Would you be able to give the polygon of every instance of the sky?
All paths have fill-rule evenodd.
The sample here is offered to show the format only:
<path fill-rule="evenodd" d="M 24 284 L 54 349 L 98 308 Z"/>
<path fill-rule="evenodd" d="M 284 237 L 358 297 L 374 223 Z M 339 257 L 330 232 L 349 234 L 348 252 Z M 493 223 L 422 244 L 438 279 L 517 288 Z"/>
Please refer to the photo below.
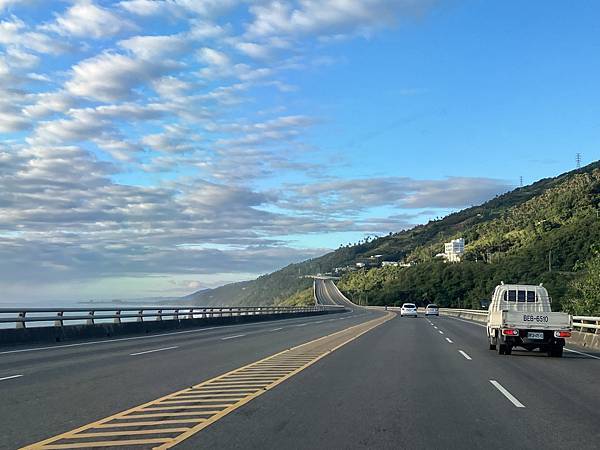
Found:
<path fill-rule="evenodd" d="M 393 233 L 484 201 L 524 184 L 574 169 L 576 152 L 585 164 L 600 158 L 600 21 L 600 3 L 594 1 L 316 0 L 176 0 L 78 1 L 0 0 L 0 301 L 33 303 L 115 298 L 183 295 L 202 289 L 251 278 L 371 236 Z"/>

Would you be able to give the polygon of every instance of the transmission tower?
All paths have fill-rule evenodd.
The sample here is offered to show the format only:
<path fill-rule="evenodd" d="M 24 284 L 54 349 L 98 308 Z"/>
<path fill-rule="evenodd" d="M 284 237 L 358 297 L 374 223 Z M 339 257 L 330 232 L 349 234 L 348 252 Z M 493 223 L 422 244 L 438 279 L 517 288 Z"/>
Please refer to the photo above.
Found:
<path fill-rule="evenodd" d="M 520 187 L 523 187 L 523 176 L 520 176 Z"/>
<path fill-rule="evenodd" d="M 576 168 L 579 169 L 581 168 L 581 153 L 579 152 L 577 153 L 576 154 Z"/>

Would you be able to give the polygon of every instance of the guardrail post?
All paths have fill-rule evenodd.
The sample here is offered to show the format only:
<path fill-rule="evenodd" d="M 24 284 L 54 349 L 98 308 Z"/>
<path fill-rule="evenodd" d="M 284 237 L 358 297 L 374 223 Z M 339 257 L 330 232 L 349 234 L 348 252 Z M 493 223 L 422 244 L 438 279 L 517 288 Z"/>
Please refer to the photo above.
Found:
<path fill-rule="evenodd" d="M 137 322 L 143 322 L 143 311 L 145 310 L 140 310 L 139 309 L 138 314 Z"/>
<path fill-rule="evenodd" d="M 120 314 L 121 316 L 121 311 L 119 310 L 117 310 L 115 315 L 118 316 L 114 318 L 113 322 L 116 324 L 121 324 L 121 319 Z"/>
<path fill-rule="evenodd" d="M 175 309 L 173 315 L 173 320 L 179 320 L 179 310 L 177 309 Z"/>
<path fill-rule="evenodd" d="M 89 319 L 88 317 L 86 324 L 89 325 L 94 325 L 94 315 L 95 311 L 89 311 L 88 315 Z"/>
<path fill-rule="evenodd" d="M 63 326 L 63 322 L 62 318 L 64 313 L 64 311 L 61 311 L 57 312 L 57 317 L 59 317 L 59 319 L 55 320 L 54 325 L 56 327 L 61 327 Z"/>
<path fill-rule="evenodd" d="M 27 328 L 25 322 L 26 312 L 19 312 L 18 317 L 22 320 L 18 320 L 16 323 L 16 328 L 21 329 Z"/>
<path fill-rule="evenodd" d="M 162 310 L 163 309 L 159 309 L 157 312 L 156 321 L 162 321 L 162 315 L 163 317 Z"/>

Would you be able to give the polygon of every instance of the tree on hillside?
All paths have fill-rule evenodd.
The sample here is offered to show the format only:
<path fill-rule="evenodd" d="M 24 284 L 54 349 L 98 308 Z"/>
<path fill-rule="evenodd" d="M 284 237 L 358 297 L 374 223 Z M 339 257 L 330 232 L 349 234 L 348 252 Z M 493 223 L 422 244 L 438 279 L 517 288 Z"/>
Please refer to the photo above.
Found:
<path fill-rule="evenodd" d="M 566 310 L 571 313 L 577 315 L 589 315 L 596 316 L 600 315 L 600 253 L 585 264 L 582 276 L 571 282 L 568 298 L 564 304 Z"/>

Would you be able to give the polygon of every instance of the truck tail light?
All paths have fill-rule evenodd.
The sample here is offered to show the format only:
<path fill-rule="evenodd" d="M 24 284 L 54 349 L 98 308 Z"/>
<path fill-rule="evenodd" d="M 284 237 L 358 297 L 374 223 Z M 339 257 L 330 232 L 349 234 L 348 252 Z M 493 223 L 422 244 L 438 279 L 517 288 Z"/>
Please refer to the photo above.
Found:
<path fill-rule="evenodd" d="M 502 329 L 502 334 L 506 336 L 518 336 L 519 334 L 519 330 L 517 329 Z"/>
<path fill-rule="evenodd" d="M 557 338 L 562 338 L 571 337 L 571 332 L 569 331 L 555 331 L 554 333 L 554 337 Z"/>

